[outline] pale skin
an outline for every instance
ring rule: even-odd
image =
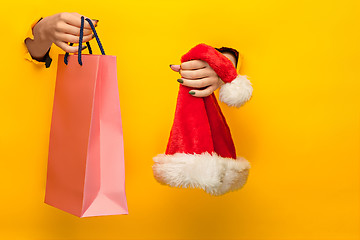
[[[25,42],[30,54],[34,59],[39,60],[43,58],[53,43],[66,52],[75,53],[79,50],[77,46],[69,46],[68,43],[78,43],[80,34],[81,16],[79,13],[72,13],[64,12],[53,15],[44,18],[34,26],[33,31],[34,39],[27,38]],[[188,93],[196,97],[205,97],[210,95],[224,83],[210,66],[205,61],[199,60],[193,60],[191,61],[185,62],[180,65],[170,65],[172,70],[180,73],[181,77],[178,81],[181,84],[188,87],[194,88]],[[90,41],[94,36],[89,24],[86,20],[84,23],[84,32],[83,41],[84,43]],[[231,53],[225,53],[222,54],[227,57],[233,64],[235,67],[236,59]],[[92,20],[92,21],[96,28],[98,20]],[[83,49],[87,47],[84,45]]]
[[[188,87],[195,88],[188,93],[196,97],[206,97],[210,95],[218,88],[224,83],[219,77],[216,73],[209,65],[207,62],[200,60],[193,60],[191,61],[185,62],[180,65],[170,65],[172,70],[180,73],[181,77],[178,81],[181,84]],[[233,64],[235,67],[236,60],[233,54],[224,52],[223,55],[227,57]]]
[[[29,38],[24,41],[27,47],[29,52],[33,58],[38,60],[42,59],[53,43],[66,52],[73,53],[78,51],[78,46],[69,46],[68,43],[78,43],[79,39],[81,22],[81,15],[77,13],[72,13],[64,12],[53,15],[44,18],[34,26],[33,31],[34,39]],[[84,29],[83,42],[88,42],[93,38],[93,34],[89,24],[86,20],[84,23]],[[95,27],[98,21],[96,20],[92,20]],[[84,48],[87,46],[83,46],[83,50]]]

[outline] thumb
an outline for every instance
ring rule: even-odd
[[[180,71],[180,65],[178,65],[170,64],[170,67],[173,71],[178,72]]]

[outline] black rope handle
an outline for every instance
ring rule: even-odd
[[[89,42],[86,42],[86,44],[88,48],[89,54],[92,54],[93,53]]]
[[[89,52],[89,54],[93,54],[92,49],[89,42],[86,42],[87,47]],[[69,54],[67,51],[65,54],[64,61],[67,66],[68,63],[68,58]],[[69,46],[73,46],[73,43],[70,43]]]
[[[102,55],[106,55],[104,49],[100,40],[97,33],[95,28],[92,22],[89,18],[84,19],[88,22],[92,30],[97,41],[99,47],[102,54]]]
[[[69,52],[66,52],[64,58],[64,62],[67,66],[68,63],[68,60]],[[70,46],[73,46],[73,43],[70,43]]]
[[[78,62],[82,67],[82,61],[81,57],[82,49],[83,36],[84,22],[84,18],[85,17],[81,16],[81,20],[80,33],[79,39],[78,50]]]
[[[93,32],[96,39],[102,55],[105,55],[105,52],[102,45],[94,26],[92,22],[89,18],[84,19],[83,15],[81,18],[80,34],[79,38],[78,53],[78,62],[82,67],[82,59],[81,55],[82,51],[83,33],[84,27],[84,20],[86,20],[89,24]],[[64,58],[64,62],[67,66],[68,63],[68,60],[69,54],[67,51]],[[86,42],[89,52],[89,54],[92,54],[92,49],[89,42]],[[70,43],[70,46],[73,46],[73,43]]]

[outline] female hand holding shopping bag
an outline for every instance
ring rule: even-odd
[[[28,36],[26,37],[24,42],[27,50],[26,59],[27,59],[36,63],[46,62],[46,67],[49,67],[51,63],[50,50],[52,44],[54,44],[66,52],[74,53],[78,51],[78,47],[69,46],[68,43],[79,43],[80,30],[81,24],[81,15],[75,12],[71,13],[67,12],[62,12],[39,19],[34,22],[28,32]],[[94,38],[93,32],[89,23],[87,21],[84,23],[83,38],[83,42],[87,42]],[[92,22],[95,27],[97,26],[98,20],[92,20]],[[83,45],[83,49],[87,48]]]

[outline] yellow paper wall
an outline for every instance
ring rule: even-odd
[[[305,0],[301,1],[226,1],[126,1],[7,1],[2,3],[1,12],[0,143],[0,185],[1,189],[0,208],[0,239],[236,239],[257,240],[332,239],[351,240],[360,238],[359,166],[360,154],[360,2],[356,0],[330,1]],[[118,76],[125,144],[126,170],[126,187],[130,215],[80,219],[43,203],[46,177],[47,154],[57,61],[56,57],[50,69],[37,66],[23,59],[22,40],[33,19],[64,11],[77,12],[100,20],[98,30],[107,53],[118,57]],[[226,46],[233,47],[242,52],[245,61],[240,73],[248,75],[254,87],[253,99],[239,110],[220,104],[231,128],[238,154],[247,158],[252,165],[249,181],[242,190],[219,197],[212,197],[199,190],[177,189],[160,185],[153,178],[151,169],[153,156],[164,151],[173,119],[178,86],[178,75],[169,69],[169,64],[178,63],[181,55],[201,41],[217,47]],[[53,47],[54,55],[63,52]]]

